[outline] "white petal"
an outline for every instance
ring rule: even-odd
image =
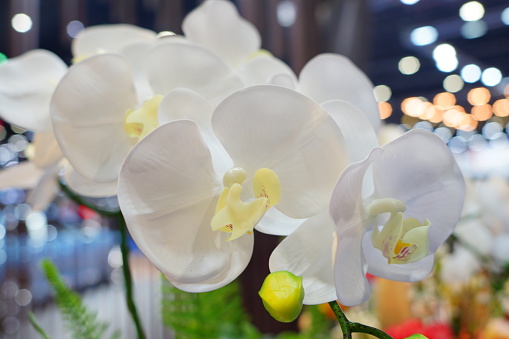
[[[364,73],[346,57],[336,54],[321,54],[309,61],[301,71],[299,78],[300,91],[320,103],[333,99],[339,99],[347,101],[359,108],[368,118],[375,130],[378,130],[380,123],[380,117],[377,103],[374,96],[372,83]]]
[[[51,109],[54,131],[63,153],[75,169],[82,175],[90,179],[102,182],[109,182],[117,179],[121,164],[134,142],[124,131],[124,115],[128,110],[136,108],[136,96],[133,85],[130,65],[126,60],[118,55],[110,54],[103,54],[85,60],[73,66],[62,80],[56,90],[51,103]]]
[[[7,188],[15,188],[30,189],[36,186],[43,174],[43,170],[38,167],[32,162],[28,161],[15,165],[14,165],[0,171],[0,189]]]
[[[213,114],[212,121],[213,130],[238,167],[244,168],[251,177],[259,168],[270,168],[278,175],[281,185],[281,202],[275,207],[288,216],[296,218],[305,218],[323,211],[326,207],[334,184],[346,163],[346,154],[341,133],[332,119],[320,106],[299,93],[279,86],[261,85],[247,88],[233,94],[220,103]]]
[[[353,227],[338,235],[338,243],[334,266],[334,276],[337,295],[337,299],[345,306],[353,306],[358,305],[366,301],[370,295],[370,287],[365,275],[363,258],[361,245],[362,233],[361,227]]]
[[[203,97],[190,90],[181,88],[172,91],[164,97],[160,104],[158,114],[160,124],[168,123],[175,120],[184,119],[192,120],[198,124],[202,135],[212,154],[213,165],[216,173],[223,173],[233,166],[232,160],[221,144],[214,135],[211,125],[211,119],[213,108]]]
[[[362,196],[362,188],[364,179],[366,172],[372,163],[378,159],[383,154],[383,150],[376,147],[364,161],[349,165],[343,172],[334,188],[329,207],[329,211],[333,221],[336,226],[336,231],[340,237],[342,233],[352,228],[357,227],[363,228],[367,226],[366,218],[364,210],[364,202]]]
[[[388,260],[383,256],[381,251],[373,247],[371,239],[371,232],[367,232],[364,236],[362,245],[363,249],[364,257],[368,266],[367,272],[374,275],[387,279],[399,281],[412,282],[418,281],[429,275],[433,268],[434,260],[434,255],[432,254],[416,262],[405,264],[388,264]]]
[[[154,94],[148,80],[144,66],[144,61],[148,52],[154,45],[155,41],[145,41],[130,44],[124,47],[120,52],[131,64],[133,68],[134,83],[138,99],[138,102],[143,102],[151,98]]]
[[[200,135],[197,125],[191,121],[181,120],[168,123],[158,128],[141,140],[132,150],[124,163],[119,180],[119,204],[124,215],[130,232],[140,249],[170,280],[185,290],[201,291],[208,286],[212,289],[226,284],[240,274],[247,264],[252,250],[252,235],[242,237],[240,246],[236,241],[226,242],[227,234],[222,232],[212,232],[210,222],[215,212],[216,199],[222,185],[216,181],[210,154]]]
[[[284,75],[291,80],[292,88],[295,88],[297,83],[297,77],[290,67],[280,60],[274,57],[267,55],[256,57],[251,59],[238,70],[240,76],[246,85],[247,86],[263,84],[268,84],[276,76],[280,76]]]
[[[309,219],[281,242],[272,253],[269,261],[269,265],[271,272],[285,270],[303,278],[303,286],[305,291],[304,304],[318,304],[328,302],[336,299],[336,294],[332,269],[332,258],[333,254],[332,249],[334,228],[328,213],[324,212]]]
[[[111,24],[109,25],[100,25],[88,27],[79,33],[72,43],[72,51],[74,57],[89,57],[98,53],[111,52],[120,52],[126,46],[132,43],[147,41],[154,41],[157,36],[155,32],[137,26],[126,24]]]
[[[402,201],[406,204],[405,218],[413,217],[422,222],[427,218],[431,223],[429,234],[430,242],[430,253],[434,252],[447,238],[452,232],[460,217],[465,193],[465,185],[463,177],[451,153],[443,141],[433,133],[422,130],[412,130],[392,142],[385,145],[383,157],[373,165],[373,172],[376,198],[394,198]]]
[[[364,114],[357,108],[348,102],[340,100],[331,100],[322,104],[322,107],[329,113],[339,126],[347,146],[349,158],[349,163],[357,162],[364,159],[374,147],[378,145],[377,137],[375,131]]]
[[[117,180],[109,182],[100,182],[94,181],[84,177],[77,172],[69,165],[66,169],[65,173],[65,177],[68,187],[80,195],[91,197],[105,197],[112,196],[117,194]]]
[[[54,200],[60,189],[58,182],[58,174],[61,167],[59,163],[54,163],[53,165],[45,169],[44,174],[40,179],[38,183],[34,189],[28,193],[26,201],[31,206],[33,211],[45,211],[51,203]]]
[[[197,43],[212,51],[232,65],[237,65],[241,63],[245,60],[252,54],[259,50],[261,43],[261,39],[259,34],[255,27],[249,22],[241,17],[232,3],[228,1],[218,0],[210,0],[205,2],[185,17],[182,25],[182,29],[188,39]]]
[[[255,227],[257,231],[267,234],[275,235],[284,236],[288,235],[297,229],[301,224],[308,219],[298,219],[289,217],[281,212],[275,208],[270,208],[265,214],[258,224]]]
[[[215,55],[202,47],[187,43],[182,43],[169,41],[158,45],[149,52],[146,63],[147,73],[149,81],[155,93],[165,95],[171,91],[178,88],[186,88],[196,92],[207,99],[214,105],[229,94],[243,86],[242,82],[235,74],[231,68]]]
[[[35,165],[41,168],[47,167],[62,159],[63,155],[58,144],[53,132],[39,132],[35,134],[33,143],[34,151],[34,156],[33,161]]]
[[[56,86],[67,70],[65,63],[57,56],[51,52],[44,50],[32,50],[18,57],[10,59],[5,63],[0,66],[0,117],[12,124],[19,126],[26,129],[37,131],[47,131],[51,130],[51,124],[49,114],[49,106],[51,97]]]

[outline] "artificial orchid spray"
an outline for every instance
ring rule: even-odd
[[[330,303],[346,339],[354,332],[368,333],[380,338],[391,338],[379,329],[347,320],[338,303],[349,306],[361,304],[371,296],[366,273],[401,281],[419,281],[432,271],[434,253],[452,232],[461,214],[465,189],[462,175],[442,139],[428,132],[412,131],[379,148],[377,138],[380,120],[371,82],[351,61],[341,55],[323,54],[309,61],[298,78],[286,64],[261,49],[260,37],[253,25],[240,17],[231,1],[207,0],[185,18],[183,26],[184,35],[160,34],[128,25],[112,25],[86,28],[73,42],[74,64],[69,68],[48,51],[31,51],[0,66],[0,83],[10,80],[20,88],[29,83],[34,87],[17,93],[0,86],[0,115],[11,123],[48,135],[47,143],[54,142],[54,153],[32,166],[34,187],[45,168],[51,168],[53,180],[64,167],[66,184],[74,198],[118,195],[120,224],[146,256],[177,289],[193,293],[213,291],[234,281],[248,265],[254,248],[254,230],[273,235],[286,237],[272,253],[269,264],[271,271],[259,293],[267,310],[279,321],[290,322],[298,318],[303,305]],[[129,292],[128,303],[140,337],[145,337]],[[127,264],[124,270],[127,288],[131,282]],[[10,177],[26,164],[8,169]]]

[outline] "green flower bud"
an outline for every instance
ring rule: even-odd
[[[421,334],[414,334],[410,336],[404,339],[428,339],[427,337]]]
[[[267,311],[277,320],[281,322],[292,322],[297,318],[301,311],[303,306],[304,292],[302,285],[302,278],[286,271],[277,271],[269,274],[265,279],[259,292],[259,294]]]

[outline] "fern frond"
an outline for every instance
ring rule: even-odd
[[[73,338],[78,339],[101,339],[105,333],[109,325],[106,323],[96,321],[96,314],[88,310],[83,303],[79,295],[70,289],[65,283],[61,277],[57,268],[51,261],[46,259],[41,262],[41,267],[54,291],[56,303],[61,312],[68,330],[72,333]]]
[[[32,326],[33,326],[37,333],[39,333],[42,338],[45,339],[51,339],[46,333],[40,325],[35,316],[32,312],[29,312],[28,314],[28,318]]]
[[[249,322],[243,307],[238,283],[234,282],[220,289],[203,293],[190,293],[179,290],[169,283],[163,275],[161,308],[163,323],[169,328],[175,331],[175,339],[205,338],[244,338],[255,339],[262,338],[260,334]]]

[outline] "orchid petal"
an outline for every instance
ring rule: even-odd
[[[349,163],[357,162],[364,159],[374,147],[378,145],[376,133],[366,117],[360,110],[348,102],[340,100],[330,100],[322,104],[322,106],[331,116],[338,125],[341,131],[348,149]]]
[[[233,94],[220,103],[213,114],[212,125],[214,132],[234,161],[235,166],[243,168],[252,175],[260,168],[269,168],[278,175],[281,185],[281,202],[274,207],[289,216],[295,218],[305,218],[323,211],[326,207],[334,184],[346,162],[346,155],[341,134],[335,123],[321,107],[306,97],[296,92],[279,86],[263,85],[246,88]]]
[[[117,194],[117,180],[112,181],[108,182],[98,182],[87,178],[79,174],[72,166],[68,165],[65,171],[65,176],[66,182],[70,189],[79,194],[84,196],[91,197],[105,197],[112,196]]]
[[[214,135],[211,125],[211,119],[213,108],[202,96],[188,89],[179,88],[170,92],[163,100],[160,105],[158,114],[159,118],[159,122],[161,125],[175,120],[184,119],[192,120],[198,124],[201,133],[212,154],[212,159],[216,173],[223,173],[233,166],[232,160],[221,144]]]
[[[137,244],[147,257],[173,282],[181,288],[188,291],[202,291],[224,286],[240,274],[247,264],[251,255],[253,238],[251,234],[226,243],[227,233],[212,231],[210,223],[215,212],[216,200],[222,185],[217,181],[212,165],[211,155],[202,138],[197,125],[191,121],[179,120],[162,125],[144,138],[135,146],[126,159],[120,174],[118,199],[130,232]]]
[[[364,236],[363,235],[362,245],[364,257],[368,266],[367,272],[385,279],[410,282],[418,281],[428,276],[433,268],[434,262],[434,254],[429,255],[418,261],[405,264],[389,264],[387,259],[383,256],[381,251],[373,247],[371,236],[371,232],[366,232]]]
[[[8,167],[0,171],[0,189],[7,188],[12,188],[31,189],[36,186],[42,176],[44,172],[32,162],[27,161],[19,164]]]
[[[336,299],[336,294],[332,270],[333,266],[332,259],[333,253],[332,251],[334,227],[327,212],[323,212],[309,219],[281,242],[272,253],[269,261],[269,265],[271,272],[282,271],[288,271],[303,278],[303,286],[305,291],[304,304],[318,304],[328,302]]]
[[[105,182],[116,180],[121,164],[134,142],[124,131],[124,116],[127,111],[136,107],[136,96],[133,85],[130,65],[125,59],[118,55],[110,54],[104,54],[87,59],[73,66],[62,80],[56,90],[51,103],[51,110],[55,134],[63,153],[76,170],[83,176],[96,181]]]
[[[253,58],[246,63],[239,69],[239,73],[246,86],[258,85],[263,84],[268,84],[276,75],[279,76],[284,75],[291,80],[292,88],[295,88],[297,83],[297,78],[295,74],[288,65],[287,65],[282,61],[269,55],[265,55]]]
[[[45,211],[57,195],[60,189],[58,182],[58,174],[61,167],[59,163],[55,163],[47,168],[44,172],[36,186],[28,193],[26,201],[31,207],[35,211]]]
[[[384,155],[373,165],[373,174],[375,185],[375,196],[400,200],[406,205],[405,218],[412,217],[422,222],[427,218],[431,223],[429,234],[430,245],[428,253],[433,253],[447,238],[452,232],[460,217],[465,193],[465,185],[463,177],[450,151],[440,138],[432,133],[421,130],[412,130],[401,137],[384,146]]]
[[[125,24],[111,24],[107,25],[100,25],[88,27],[80,32],[73,41],[71,46],[74,58],[89,57],[99,53],[110,52],[120,52],[126,46],[130,44],[145,41],[149,42],[155,40],[157,36],[156,32],[133,25]]]
[[[252,54],[259,50],[261,45],[261,39],[259,34],[255,27],[248,21],[242,18],[238,13],[234,5],[228,1],[209,0],[188,14],[184,20],[182,25],[182,29],[188,39],[196,43],[201,45],[217,54],[228,63],[235,66],[241,63],[245,60]]]
[[[175,89],[180,88],[187,88],[196,92],[215,104],[232,92],[243,87],[241,80],[235,75],[231,68],[215,55],[209,51],[199,46],[187,43],[169,42],[158,45],[151,50],[147,56],[147,63],[146,63],[148,79],[155,93],[165,95]]]
[[[133,68],[134,83],[136,90],[138,102],[143,102],[149,99],[154,95],[146,74],[144,66],[144,61],[147,54],[154,45],[154,41],[144,41],[142,42],[132,43],[124,47],[120,52],[131,64]]]
[[[49,115],[49,105],[54,89],[67,70],[65,63],[57,56],[51,52],[44,50],[32,50],[18,57],[10,59],[5,63],[0,66],[0,116],[10,123],[26,129],[37,131],[51,131],[51,123]]]
[[[260,221],[255,227],[257,231],[267,234],[282,236],[288,235],[297,229],[306,219],[302,219],[292,218],[282,213],[276,208],[269,208],[263,217]]]
[[[370,287],[365,275],[364,266],[364,261],[361,244],[362,236],[362,227],[356,225],[338,235],[338,242],[334,266],[334,276],[337,298],[344,306],[353,306],[358,305],[366,301],[370,295]]]
[[[300,91],[314,100],[320,103],[333,99],[339,99],[347,101],[359,108],[368,118],[375,130],[377,131],[380,125],[380,118],[377,103],[374,96],[372,83],[364,73],[346,57],[336,54],[321,54],[312,59],[305,65],[300,74],[299,79]]]
[[[53,133],[54,132],[39,132],[35,134],[33,143],[34,151],[33,163],[40,168],[44,168],[49,166],[60,160],[63,156],[62,152]]]

